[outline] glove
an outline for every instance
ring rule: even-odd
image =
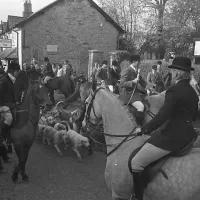
[[[136,130],[134,132],[135,135],[139,136],[143,135],[143,134],[140,127],[138,128],[136,128]]]

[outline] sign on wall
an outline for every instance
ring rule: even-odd
[[[12,40],[8,39],[0,39],[0,47],[3,48],[12,48]]]
[[[47,52],[53,53],[57,53],[58,49],[58,45],[47,45]]]
[[[200,56],[200,41],[195,41],[194,50],[194,56]]]

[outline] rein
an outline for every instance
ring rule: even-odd
[[[133,139],[137,137],[137,135],[133,134],[135,135],[131,134],[135,131],[136,127],[135,126],[128,135],[114,135],[105,133],[102,131],[101,131],[102,135],[112,137],[125,137],[120,143],[116,144],[104,144],[97,141],[88,133],[87,133],[90,138],[96,143],[106,146],[115,146],[108,154],[107,152],[107,156],[111,155],[114,152],[124,143]],[[88,128],[92,126],[94,130],[98,130],[99,131],[96,127],[98,125],[102,125],[100,124],[94,124],[89,120],[90,116],[91,110],[93,110],[93,112],[98,121],[102,119],[98,117],[97,118],[93,104],[95,97],[98,91],[105,88],[100,87],[95,91],[89,104],[88,107],[86,115],[86,125],[85,129],[88,130]],[[128,139],[130,136],[131,138],[128,141]],[[102,130],[102,128],[100,129]]]

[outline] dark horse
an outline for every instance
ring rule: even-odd
[[[24,101],[20,105],[16,107],[16,118],[13,123],[11,128],[10,135],[10,139],[14,146],[14,148],[18,158],[18,164],[14,169],[12,176],[13,183],[14,181],[15,183],[18,179],[18,174],[20,173],[23,181],[28,181],[29,179],[28,175],[25,172],[25,167],[30,149],[33,143],[35,136],[36,131],[38,124],[40,112],[40,106],[42,105],[46,107],[47,105],[52,104],[49,99],[48,96],[48,92],[47,88],[43,85],[40,84],[39,81],[35,81],[31,80],[25,95]]]
[[[49,97],[53,104],[55,105],[54,91],[57,90],[59,90],[63,95],[64,93],[65,98],[66,98],[70,95],[74,93],[75,87],[74,83],[73,82],[69,76],[67,75],[59,77],[57,77],[53,78],[48,81],[46,85],[49,91]]]

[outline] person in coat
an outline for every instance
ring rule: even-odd
[[[146,88],[157,92],[159,93],[163,91],[164,89],[164,84],[162,82],[162,78],[160,74],[160,73],[157,72],[157,65],[153,65],[152,67],[152,71],[148,73],[147,78],[147,84]]]
[[[0,62],[0,113],[4,119],[3,123],[1,123],[0,138],[0,157],[2,157],[5,162],[9,162],[9,158],[7,155],[7,150],[3,142],[8,137],[13,120],[13,116],[11,112],[12,110],[15,106],[15,96],[14,83],[16,79],[15,76],[17,74],[18,68],[18,64],[16,63],[12,63],[8,65],[8,69],[6,74],[1,64]]]
[[[145,89],[145,82],[142,78],[138,73],[138,71],[140,63],[140,56],[138,55],[132,55],[130,58],[130,66],[121,71],[120,86],[119,84],[120,90],[120,99],[126,104],[130,104],[137,109],[136,116],[136,120],[138,125],[142,125],[143,120],[144,116],[144,109],[145,107],[142,101],[141,93],[142,94],[146,94],[147,92]]]
[[[118,70],[117,65],[118,64],[116,60],[113,60],[112,63],[111,67],[109,67],[108,72],[108,86],[111,91],[114,92],[114,88],[117,88],[115,87],[117,83],[120,78],[120,75]]]
[[[49,80],[55,76],[53,70],[52,71],[52,66],[50,62],[48,57],[46,57],[44,58],[45,66],[44,64],[44,69],[43,73],[45,77],[44,80],[44,84],[47,84],[48,80]]]
[[[191,66],[191,59],[184,57],[176,57],[172,63],[169,67],[171,70],[172,75],[172,79],[175,81],[175,85],[172,86],[166,91],[164,103],[157,115],[149,122],[140,128],[135,129],[135,134],[149,134],[154,131],[165,123],[161,130],[156,132],[133,158],[131,162],[132,166],[134,181],[135,193],[137,200],[142,200],[143,194],[143,173],[144,168],[153,162],[173,152],[179,152],[195,139],[198,136],[194,128],[193,123],[195,120],[198,108],[198,103],[199,99],[194,89],[190,84],[190,74],[193,69]]]

